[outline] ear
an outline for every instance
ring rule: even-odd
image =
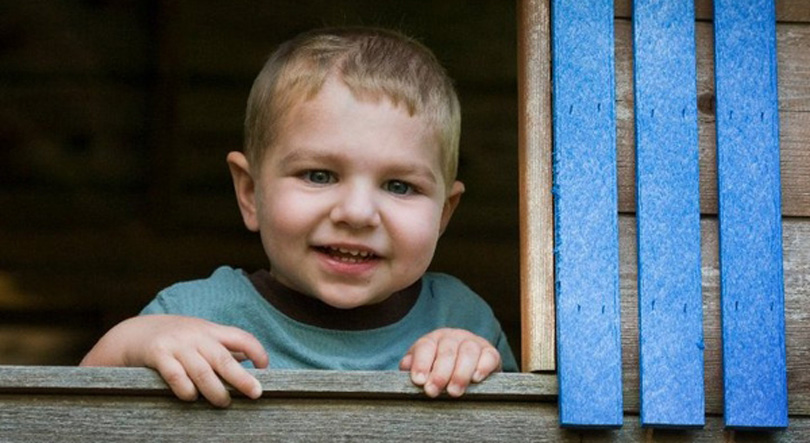
[[[441,217],[440,230],[440,235],[444,232],[454,212],[460,201],[461,196],[465,189],[464,184],[459,181],[455,181],[451,186],[444,204]]]
[[[243,153],[234,151],[229,153],[227,157],[227,161],[232,178],[237,201],[242,215],[243,221],[248,230],[255,232],[259,230],[255,192],[255,181],[248,161]]]

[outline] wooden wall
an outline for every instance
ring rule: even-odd
[[[792,417],[789,430],[771,433],[724,430],[722,418],[715,415],[707,417],[705,428],[689,430],[647,429],[641,427],[637,415],[626,415],[623,428],[615,430],[562,429],[558,425],[556,401],[557,384],[554,375],[526,374],[494,374],[481,384],[473,385],[461,399],[426,399],[402,372],[277,371],[253,370],[264,389],[262,398],[256,401],[237,396],[228,410],[217,409],[202,400],[189,404],[176,399],[155,372],[144,368],[83,368],[2,366],[0,370],[0,432],[8,441],[33,442],[52,439],[55,434],[63,441],[142,441],[147,438],[165,441],[227,441],[257,438],[261,440],[348,441],[415,441],[459,442],[480,441],[585,442],[760,442],[806,442],[810,436],[810,420]]]
[[[779,98],[786,329],[789,413],[791,430],[778,438],[796,438],[794,432],[806,424],[810,409],[806,397],[810,389],[810,328],[808,320],[810,293],[810,166],[810,29],[810,3],[798,0],[776,0]],[[698,0],[696,6],[697,73],[698,113],[700,160],[701,246],[703,283],[706,415],[721,415],[723,409],[717,206],[714,97],[713,42],[710,1]],[[615,1],[617,133],[620,228],[623,381],[625,413],[635,414],[639,412],[638,379],[638,337],[635,196],[635,166],[633,105],[631,0]]]
[[[806,397],[810,389],[810,328],[807,321],[810,292],[810,172],[808,113],[810,106],[810,4],[796,0],[776,0],[779,89],[784,267],[788,391],[791,430],[771,440],[798,438],[794,432],[806,425],[810,410]],[[620,249],[620,270],[623,401],[626,422],[640,413],[639,390],[638,328],[635,196],[635,166],[633,105],[631,0],[615,1],[615,34],[617,139]],[[716,174],[712,23],[711,2],[699,0],[695,2],[696,19],[701,199],[701,254],[705,351],[706,416],[721,416],[723,408]],[[553,294],[545,290],[548,276],[542,254],[527,246],[542,247],[551,223],[542,217],[532,228],[525,230],[522,241],[530,290],[522,294],[531,308],[526,314],[524,328],[537,337],[553,337],[553,330],[548,331],[547,311],[553,312]],[[532,87],[521,82],[521,93],[551,94],[542,73],[549,67],[549,56],[532,31],[548,18],[545,0],[524,0],[520,10],[524,48],[530,48],[530,56],[520,55],[521,64],[528,67],[520,78],[536,82]],[[551,136],[544,132],[543,119],[530,113],[521,117],[521,127],[535,129],[521,134],[521,148],[526,157],[552,158],[550,153],[526,153],[551,149]],[[525,368],[545,372],[554,349],[538,340],[523,344]],[[549,188],[544,167],[522,166],[523,172],[533,181],[521,184],[521,189]],[[543,109],[545,101],[540,99],[523,102],[528,109]],[[522,201],[541,200],[536,194]]]
[[[244,106],[251,83],[270,51],[282,41],[306,29],[324,25],[363,24],[400,28],[431,46],[456,80],[463,108],[461,175],[468,191],[439,248],[433,268],[458,275],[491,302],[508,331],[515,349],[519,349],[517,228],[515,4],[498,0],[425,2],[331,1],[214,1],[48,0],[39,2],[10,2],[0,17],[0,241],[0,363],[39,364],[74,364],[102,332],[119,320],[134,314],[160,289],[176,281],[207,276],[217,265],[226,264],[251,270],[267,266],[259,241],[242,227],[224,159],[227,152],[241,147]]]

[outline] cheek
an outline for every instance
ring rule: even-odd
[[[278,197],[263,199],[259,209],[261,220],[261,231],[268,234],[268,238],[283,239],[287,237],[294,236],[302,231],[311,224],[313,208],[298,199],[290,197]],[[290,195],[289,193],[279,192],[276,195]]]
[[[393,233],[398,244],[398,249],[408,255],[409,260],[413,260],[414,264],[427,267],[431,260],[439,237],[440,219],[440,213],[430,206],[430,210],[412,211],[398,211],[398,215],[394,217],[393,228]]]

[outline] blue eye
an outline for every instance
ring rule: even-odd
[[[311,171],[306,171],[303,176],[305,180],[314,184],[332,184],[335,180],[334,174],[328,171],[320,170],[313,170]]]
[[[389,192],[399,195],[408,195],[414,192],[413,186],[405,182],[397,180],[390,180],[385,185],[385,189]]]

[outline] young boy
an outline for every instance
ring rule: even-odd
[[[200,393],[216,406],[227,406],[231,400],[220,378],[253,399],[261,396],[261,386],[238,362],[247,359],[256,367],[410,371],[411,380],[433,398],[444,392],[460,397],[471,382],[479,382],[498,369],[517,371],[517,365],[501,329],[487,304],[455,278],[426,272],[438,242],[465,188],[456,178],[461,113],[452,83],[431,52],[417,42],[394,32],[372,28],[318,29],[283,44],[268,61],[253,85],[247,105],[245,152],[231,152],[227,158],[243,220],[248,230],[259,232],[270,268],[250,275],[227,267],[218,268],[208,279],[177,284],[161,292],[141,313],[110,330],[85,357],[81,365],[149,366],[157,370],[180,399],[193,400]]]

